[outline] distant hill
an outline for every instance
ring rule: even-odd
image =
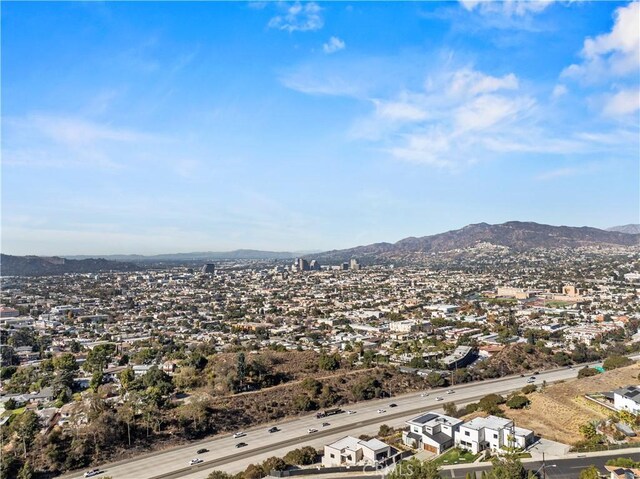
[[[96,255],[92,256],[82,255],[66,256],[67,259],[85,259],[98,257],[110,260],[121,261],[146,262],[150,262],[169,261],[173,262],[180,261],[234,260],[291,259],[301,255],[291,252],[278,252],[242,249],[226,252],[205,252],[175,253],[144,256],[146,255]]]
[[[611,231],[624,233],[629,234],[640,234],[640,224],[628,224],[626,225],[616,226],[609,228],[607,228],[607,231]]]
[[[68,273],[94,273],[106,271],[132,271],[139,270],[140,267],[132,263],[112,261],[94,258],[78,260],[67,259],[58,257],[20,256],[16,256],[0,254],[0,276],[33,276],[54,275]]]
[[[640,235],[609,231],[588,227],[553,226],[529,222],[512,221],[503,224],[491,225],[486,223],[472,224],[460,229],[430,236],[405,238],[395,243],[379,243],[342,250],[328,251],[315,256],[321,261],[343,261],[353,257],[366,260],[387,259],[391,260],[412,253],[434,253],[473,248],[482,245],[489,245],[506,248],[516,251],[524,251],[536,248],[551,248],[599,245],[635,246],[640,244]]]

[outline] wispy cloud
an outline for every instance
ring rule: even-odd
[[[548,181],[575,176],[595,173],[603,168],[604,164],[591,162],[581,165],[569,166],[558,168],[543,172],[535,176],[534,179],[540,181]]]
[[[327,54],[331,54],[344,49],[346,46],[344,41],[337,37],[332,36],[327,43],[323,43],[323,51]]]
[[[271,28],[292,32],[297,31],[312,31],[322,29],[324,22],[321,13],[322,9],[316,2],[306,2],[304,3],[296,2],[292,5],[284,4],[278,6],[284,10],[283,14],[277,15],[271,18],[268,25]]]
[[[477,11],[483,14],[491,15],[502,14],[509,16],[521,16],[538,13],[543,11],[556,0],[505,0],[501,1],[485,0],[460,0],[460,2],[466,10],[473,11]]]

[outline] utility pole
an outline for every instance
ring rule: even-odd
[[[545,454],[544,452],[542,453],[543,461],[542,469],[543,475],[543,479],[546,479],[545,459]]]

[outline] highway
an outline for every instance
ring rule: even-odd
[[[101,466],[102,475],[107,475],[117,479],[171,479],[176,478],[203,479],[214,469],[235,473],[244,470],[248,464],[261,462],[271,456],[282,456],[292,449],[307,445],[319,448],[346,435],[376,434],[381,424],[397,427],[403,426],[405,421],[424,411],[440,410],[443,403],[452,401],[459,405],[475,401],[490,393],[506,393],[520,389],[527,384],[527,376],[523,378],[518,375],[426,391],[428,397],[422,397],[420,392],[379,400],[367,401],[345,406],[345,410],[354,410],[355,414],[344,413],[323,419],[316,419],[315,414],[304,416],[277,423],[280,432],[270,433],[266,430],[274,424],[265,425],[245,430],[246,436],[239,439],[233,438],[231,434],[218,435],[206,440],[188,445],[138,456],[127,460]],[[543,371],[537,375],[536,384],[549,383],[575,378],[580,368]],[[63,476],[70,479],[81,478],[84,471],[78,471]],[[203,463],[189,467],[189,461],[196,457],[203,459]],[[210,451],[199,455],[195,452],[202,447]],[[248,443],[246,447],[236,448],[238,442]],[[314,433],[308,433],[309,428],[319,429]],[[322,427],[322,422],[329,422],[330,426]],[[454,394],[447,394],[447,389],[452,389]],[[443,401],[437,401],[436,397],[442,397]],[[389,407],[392,402],[398,406]],[[382,408],[386,412],[378,413]]]

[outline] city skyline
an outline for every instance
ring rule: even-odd
[[[640,39],[638,2],[515,2],[327,3],[5,3],[2,10],[2,252],[10,254],[154,254],[195,251],[226,251],[244,248],[275,251],[328,250],[439,233],[473,223],[518,220],[560,225],[606,227],[639,222]]]

